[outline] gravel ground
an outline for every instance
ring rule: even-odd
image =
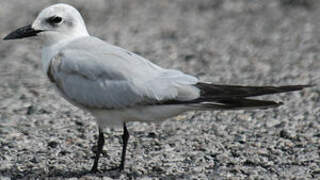
[[[69,104],[56,93],[42,72],[39,44],[29,40],[0,42],[0,179],[105,179],[289,179],[320,179],[320,119],[320,93],[319,86],[299,92],[264,97],[286,102],[281,108],[262,111],[210,112],[189,112],[159,124],[130,123],[128,128],[132,136],[129,141],[126,170],[121,173],[106,171],[120,162],[121,144],[121,130],[105,130],[106,142],[100,164],[101,173],[94,175],[85,173],[91,168],[94,155],[92,147],[96,144],[97,128],[92,117]],[[220,83],[252,85],[278,85],[308,83],[320,83],[319,36],[320,2],[313,0],[186,0],[105,0],[69,0],[68,2],[78,8],[84,16],[89,32],[109,42],[133,51],[164,67],[176,68],[197,76],[202,80]],[[31,22],[42,8],[60,1],[16,0],[1,0],[0,5],[0,36],[2,37],[10,31]]]

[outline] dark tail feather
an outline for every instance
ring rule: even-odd
[[[271,94],[288,92],[301,90],[308,87],[312,87],[314,85],[300,85],[278,86],[244,86],[224,85],[220,85],[200,82],[194,85],[200,89],[200,93],[202,98],[211,98],[215,99],[215,98],[219,99],[228,98],[241,98],[257,96]]]
[[[268,108],[277,107],[283,104],[282,102],[268,101],[262,100],[246,99],[240,98],[237,98],[233,99],[229,99],[214,101],[210,101],[203,102],[196,104],[189,104],[196,107],[208,109],[226,110],[230,110],[249,109],[264,109]]]
[[[194,107],[198,109],[209,109],[226,110],[249,109],[262,109],[274,107],[277,107],[283,104],[282,102],[269,101],[252,99],[247,99],[247,97],[251,97],[272,94],[288,92],[301,90],[308,87],[312,87],[314,85],[301,85],[281,86],[275,87],[277,86],[243,86],[223,85],[219,85],[207,83],[197,83],[195,86],[200,89],[200,97],[196,99],[185,101],[171,100],[163,102],[160,104],[173,105],[181,104],[188,105]]]
[[[250,109],[264,109],[268,108],[277,107],[283,104],[282,102],[269,101],[263,100],[250,99],[242,98],[225,98],[221,99],[213,98],[214,99],[208,98],[204,99],[202,98],[198,98],[198,99],[187,101],[170,100],[168,101],[162,102],[161,105],[180,105],[178,104],[188,105],[197,109],[206,109],[225,110],[229,110]]]

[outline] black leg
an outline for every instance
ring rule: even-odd
[[[123,141],[123,146],[121,158],[121,162],[120,167],[119,166],[120,171],[124,169],[125,163],[126,152],[128,140],[130,136],[126,126],[126,123],[124,123],[123,126],[123,133],[122,137]]]
[[[96,156],[94,162],[93,166],[91,170],[92,173],[96,173],[98,170],[98,163],[101,152],[102,154],[103,147],[105,142],[103,133],[101,129],[99,127],[99,134],[97,148]]]

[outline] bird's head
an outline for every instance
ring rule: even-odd
[[[19,39],[31,37],[37,37],[47,46],[66,40],[68,40],[84,36],[89,36],[83,19],[80,13],[73,7],[69,5],[60,3],[61,4],[56,4],[48,7],[42,10],[32,24],[19,28],[7,35],[4,39],[5,40]]]

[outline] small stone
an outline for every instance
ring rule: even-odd
[[[114,180],[112,178],[108,177],[103,177],[103,180]]]
[[[292,135],[287,131],[283,129],[284,130],[281,130],[279,134],[281,138],[287,139],[291,139],[292,137]]]
[[[156,133],[152,132],[151,132],[149,133],[148,133],[147,137],[152,138],[156,138]]]
[[[48,147],[55,148],[59,145],[59,143],[55,141],[52,141],[48,143]]]
[[[35,111],[35,107],[32,105],[31,105],[27,107],[27,110],[26,115],[30,115],[34,113]]]
[[[11,180],[11,178],[10,177],[0,176],[0,179],[3,180]]]
[[[242,144],[246,143],[246,137],[242,135],[236,135],[235,137],[235,141],[240,142],[238,143]]]

